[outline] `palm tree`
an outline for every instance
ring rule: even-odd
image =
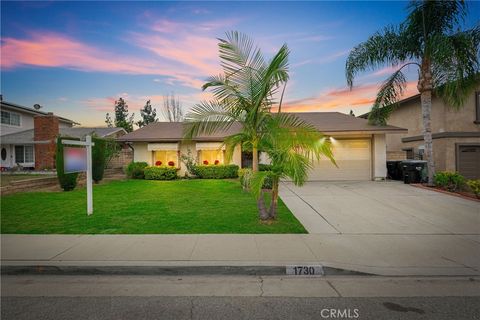
[[[389,65],[397,69],[381,86],[369,116],[370,123],[380,125],[385,124],[390,114],[398,104],[399,99],[406,88],[406,78],[402,70],[407,66],[415,66],[419,68],[417,88],[421,96],[421,102],[423,125],[423,133],[428,171],[428,183],[432,186],[435,170],[433,158],[431,124],[432,92],[445,100],[446,103],[455,108],[460,108],[479,81],[479,59],[480,25],[468,30],[460,31],[461,26],[467,12],[466,3],[462,1],[413,1],[408,5],[409,13],[405,21],[398,26],[388,26],[382,31],[376,33],[367,40],[354,48],[349,54],[346,64],[346,76],[348,85],[352,88],[354,79],[357,74],[368,69],[375,69],[385,65]]]
[[[219,53],[223,74],[210,77],[203,86],[203,90],[210,88],[215,99],[211,101],[205,101],[193,107],[185,117],[185,127],[184,134],[187,139],[203,134],[212,134],[216,132],[228,130],[235,124],[241,125],[241,131],[225,139],[227,160],[232,156],[234,148],[238,145],[251,150],[253,155],[252,170],[257,173],[259,160],[259,147],[267,120],[271,117],[271,108],[275,104],[279,89],[288,79],[288,59],[289,51],[287,46],[283,45],[270,61],[266,62],[259,48],[254,46],[253,41],[245,35],[235,31],[226,33],[226,39],[219,39]],[[261,195],[258,202],[259,211],[262,212],[265,208],[265,204]]]
[[[271,116],[266,123],[265,129],[267,133],[263,137],[261,144],[262,150],[267,153],[271,161],[272,168],[271,171],[262,171],[253,173],[248,182],[251,191],[257,197],[262,197],[261,190],[267,177],[272,178],[272,188],[270,205],[270,209],[259,212],[261,220],[274,220],[277,216],[277,209],[279,190],[279,183],[281,179],[288,179],[292,180],[294,184],[300,186],[304,184],[308,176],[308,171],[312,168],[313,160],[318,160],[322,156],[326,156],[335,164],[332,153],[330,140],[324,137],[318,132],[316,128],[291,114],[279,113]]]

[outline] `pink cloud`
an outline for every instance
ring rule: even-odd
[[[11,69],[22,66],[51,67],[59,67],[89,72],[103,72],[165,76],[171,83],[179,83],[185,86],[199,88],[203,83],[197,70],[191,70],[187,65],[183,67],[175,66],[170,63],[156,59],[144,59],[136,57],[119,55],[93,47],[69,37],[56,33],[33,33],[31,39],[24,39],[6,38],[2,39],[1,48],[2,53],[1,62],[2,69]],[[196,65],[204,71],[210,70],[207,65]],[[181,57],[187,62],[188,55]],[[200,42],[192,40],[196,46]]]
[[[343,110],[347,108],[353,109],[360,108],[364,108],[372,105],[375,100],[379,88],[379,84],[369,84],[357,87],[352,90],[345,88],[339,88],[333,89],[323,92],[317,96],[308,98],[289,101],[284,105],[285,111],[297,112],[318,111],[334,111]],[[416,81],[407,82],[407,88],[404,93],[404,97],[412,96],[417,93],[416,85],[417,85]]]

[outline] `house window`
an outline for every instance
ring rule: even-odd
[[[33,163],[34,161],[34,155],[33,146],[25,146],[19,145],[21,146],[15,146],[15,163]]]
[[[200,164],[206,164],[210,165],[217,164],[224,164],[224,152],[221,150],[201,150],[200,152],[199,161],[200,159]]]
[[[173,162],[173,166],[177,167],[179,166],[178,159],[178,152],[174,150],[160,150],[158,151],[154,151],[154,165],[157,166],[169,166],[169,162]]]
[[[3,111],[2,109],[1,114],[1,123],[3,124],[15,126],[20,126],[20,115],[18,114],[7,111]]]
[[[474,121],[476,124],[480,124],[480,91],[476,91],[478,92],[475,92],[475,97],[476,109],[475,107],[476,113],[476,120]]]

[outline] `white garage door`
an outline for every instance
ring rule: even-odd
[[[309,181],[324,180],[371,180],[371,144],[369,139],[359,139],[345,140],[335,139],[332,143],[334,157],[338,166],[338,168],[333,165],[330,161],[324,159],[316,162],[314,167],[309,174]]]

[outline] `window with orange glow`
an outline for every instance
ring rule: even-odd
[[[173,162],[175,168],[179,166],[178,157],[178,152],[174,150],[162,150],[160,151],[154,151],[154,165],[157,166],[169,166],[169,162]]]
[[[218,164],[224,164],[224,154],[222,150],[200,150],[199,164],[203,164],[214,165],[217,160]]]

